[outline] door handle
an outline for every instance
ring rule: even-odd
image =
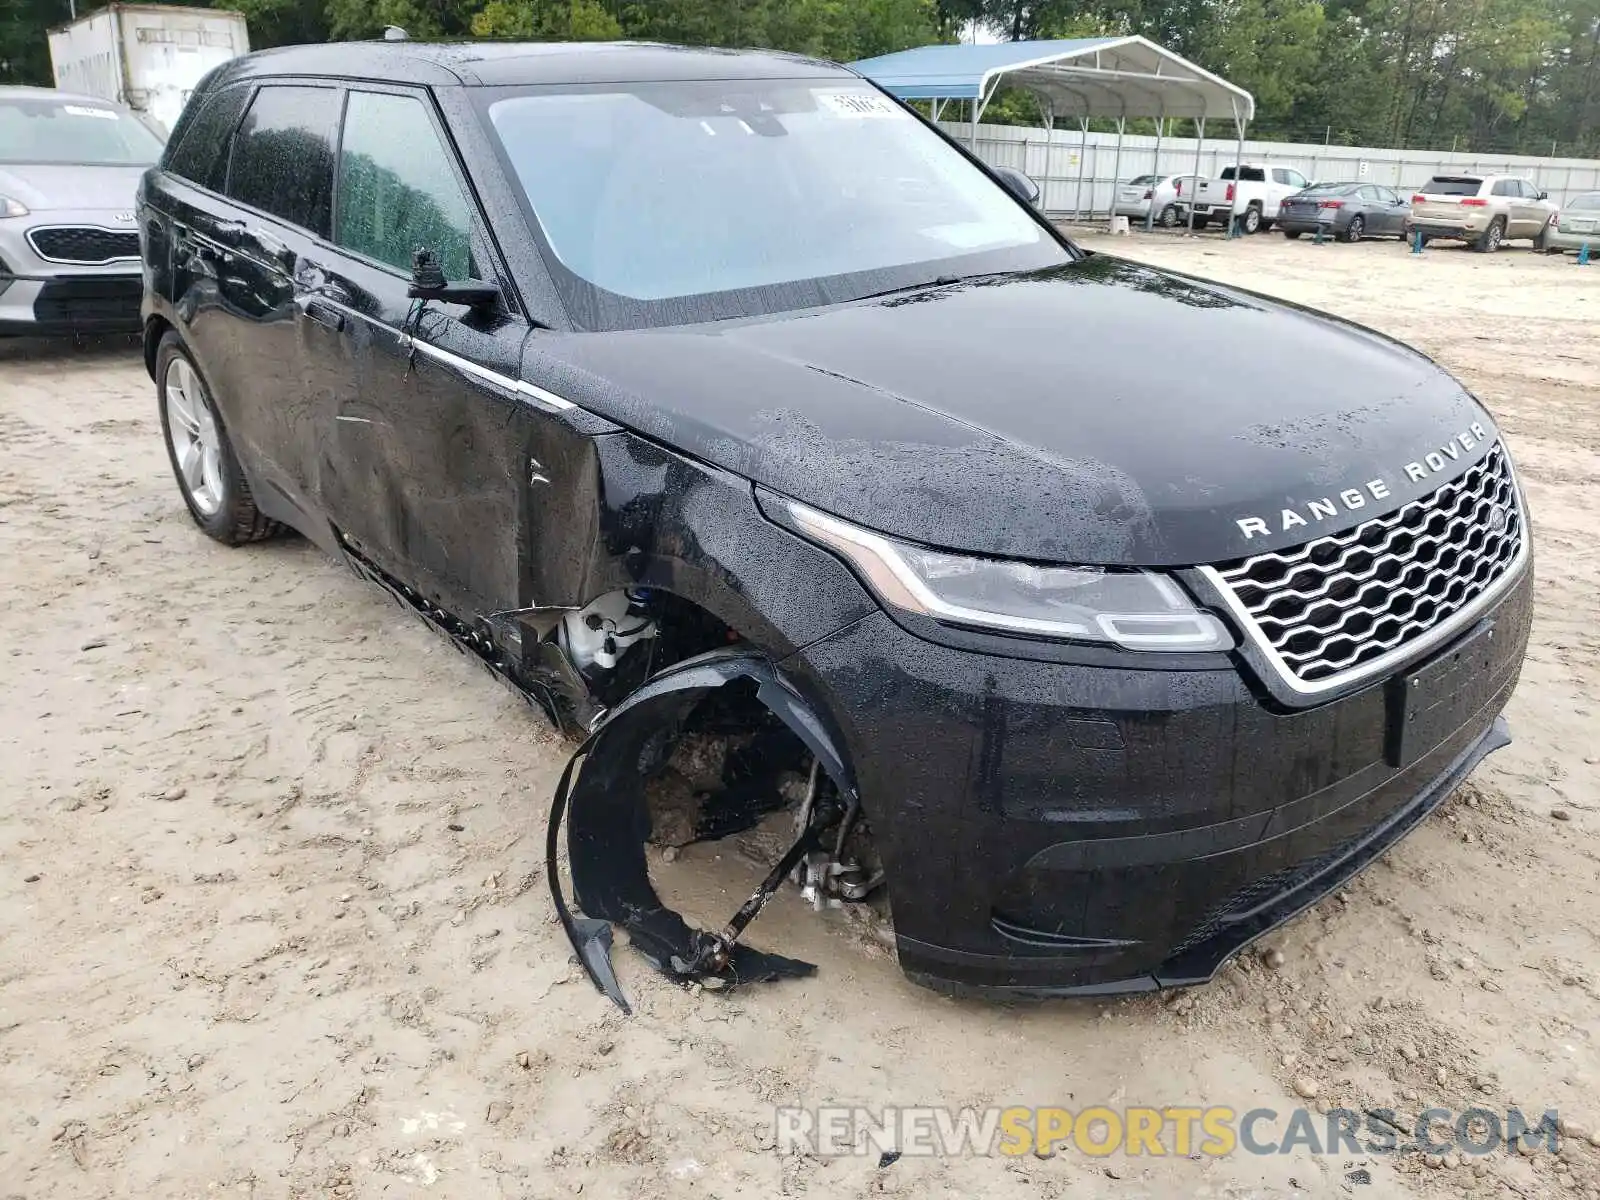
[[[296,303],[308,319],[336,333],[342,332],[345,325],[345,315],[331,304],[325,302],[314,296],[303,295],[296,298]]]

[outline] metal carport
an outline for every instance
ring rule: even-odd
[[[1037,98],[1047,131],[1058,117],[1076,117],[1085,136],[1090,118],[1115,119],[1118,137],[1114,175],[1119,179],[1123,136],[1128,118],[1151,118],[1157,123],[1156,160],[1169,121],[1191,119],[1196,127],[1196,174],[1207,120],[1232,119],[1241,158],[1245,131],[1255,109],[1252,94],[1140,36],[1109,37],[986,44],[932,45],[858,61],[853,68],[902,100],[929,100],[935,121],[949,101],[966,102],[970,114],[971,140],[975,143],[981,114],[1002,83],[1027,90]],[[1080,193],[1085,155],[1079,155]]]

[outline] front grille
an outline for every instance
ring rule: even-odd
[[[1235,609],[1251,635],[1288,676],[1304,685],[1359,675],[1362,667],[1406,646],[1467,609],[1498,582],[1519,558],[1526,535],[1508,456],[1497,442],[1485,457],[1457,479],[1390,514],[1289,550],[1270,552],[1216,566],[1212,577],[1232,593]]]
[[[84,226],[59,226],[30,230],[27,235],[29,242],[41,257],[52,262],[96,265],[119,261],[138,260],[140,251],[137,232],[113,230]]]

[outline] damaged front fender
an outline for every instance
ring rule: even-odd
[[[645,791],[649,765],[691,712],[711,692],[742,680],[754,685],[756,701],[799,738],[849,808],[860,806],[853,775],[826,723],[766,657],[743,650],[723,650],[686,660],[655,677],[613,708],[568,762],[553,800],[547,833],[547,870],[555,909],[586,973],[601,992],[631,1014],[610,959],[613,922],[628,931],[632,943],[655,968],[676,981],[716,981],[725,988],[760,980],[808,975],[816,968],[811,964],[759,951],[738,943],[739,936],[800,858],[815,845],[818,830],[808,817],[794,844],[720,933],[696,930],[662,902],[649,881],[644,846],[652,831]],[[563,819],[568,825],[568,852],[574,895],[581,917],[570,911],[563,894],[557,865]]]

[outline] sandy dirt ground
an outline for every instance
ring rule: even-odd
[[[1007,1197],[1600,1196],[1600,1153],[1582,1134],[1600,1124],[1600,857],[1600,599],[1600,273],[1517,249],[1489,257],[1438,247],[1415,259],[1398,243],[1315,246],[1265,235],[1249,240],[1088,238],[1095,246],[1324,307],[1415,343],[1463,378],[1496,412],[1519,459],[1538,534],[1538,609],[1529,661],[1509,713],[1517,739],[1394,853],[1201,989],[1174,996],[1004,1007],[945,999],[905,983],[889,954],[785,892],[750,938],[819,963],[815,978],[720,996],[675,989],[620,947],[616,962],[638,1014],[625,1020],[583,981],[551,916],[541,858],[546,803],[568,750],[528,708],[381,597],[299,539],[231,551],[202,538],[184,514],[162,449],[151,383],[127,346],[0,347],[0,1197],[728,1197],[917,1195]],[[774,1151],[773,1105],[1206,1105],[1291,1110],[1300,1091],[1322,1106],[1558,1109],[1573,1126],[1560,1154],[1426,1162],[1416,1155],[1133,1157],[826,1159]],[[669,873],[728,911],[757,875],[729,846],[687,850]],[[1264,401],[1293,378],[1261,378]]]

